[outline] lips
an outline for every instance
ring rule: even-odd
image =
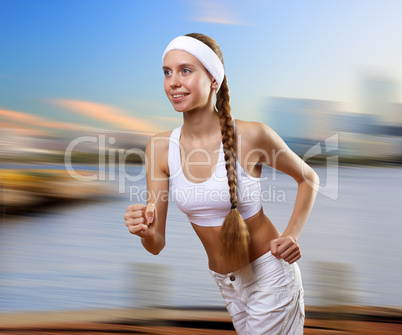
[[[171,94],[172,98],[172,99],[174,102],[178,102],[182,100],[186,96],[190,94],[188,93],[173,93],[175,94]]]

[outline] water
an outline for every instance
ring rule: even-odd
[[[208,271],[206,254],[186,218],[171,201],[169,207],[167,229],[167,246],[157,257],[145,251],[137,237],[129,234],[123,219],[126,206],[130,204],[130,191],[144,191],[146,182],[142,179],[135,182],[128,182],[123,193],[118,195],[116,182],[115,198],[106,202],[64,206],[52,212],[21,219],[4,219],[0,226],[0,312],[35,310],[127,307],[138,307],[144,304],[159,304],[178,307],[189,306],[224,306],[219,292]],[[303,255],[302,259],[298,262],[302,272],[306,295],[306,305],[315,305],[323,302],[322,293],[336,289],[345,294],[348,302],[364,305],[389,306],[402,306],[402,269],[400,236],[402,236],[401,213],[402,170],[397,168],[368,168],[342,167],[339,171],[339,197],[335,201],[319,193],[315,206],[299,240]],[[283,230],[290,216],[296,194],[296,183],[288,176],[265,169],[264,176],[268,179],[263,183],[264,195],[264,211],[279,229]],[[326,168],[315,168],[325,185]],[[131,167],[130,174],[134,176],[140,174],[141,167]]]

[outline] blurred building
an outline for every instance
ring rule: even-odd
[[[312,147],[318,143],[323,142],[329,137],[343,131],[342,126],[348,115],[342,112],[343,107],[341,103],[321,100],[272,97],[269,98],[267,112],[264,116],[265,123],[275,130],[286,142],[293,151],[302,156]],[[348,124],[349,129],[345,129],[345,131],[359,128],[361,126],[352,118]]]
[[[393,105],[392,110],[392,114],[394,122],[393,123],[397,126],[402,127],[402,105],[401,103],[397,104],[398,103],[394,104]]]
[[[372,117],[373,121],[368,136],[361,135],[361,139],[367,143],[366,149],[370,151],[370,154],[384,160],[399,160],[402,155],[402,104],[396,103],[398,86],[396,82],[384,74],[377,73],[375,74],[365,74],[361,81],[362,93],[362,112]]]
[[[380,74],[364,74],[363,78],[360,83],[362,89],[361,100],[361,108],[362,113],[369,115],[375,118],[378,124],[391,124],[395,122],[394,111],[394,107],[397,95],[397,84],[392,80]]]
[[[391,103],[389,99],[393,96],[389,91],[393,91],[393,86],[388,83],[382,84],[367,83],[365,91],[368,96],[363,105],[367,107],[367,112],[358,114],[347,112],[344,104],[338,102],[308,99],[299,99],[271,97],[268,102],[267,112],[264,116],[265,123],[271,127],[284,139],[291,149],[301,156],[318,143],[324,144],[326,139],[334,135],[338,135],[338,150],[329,154],[347,158],[385,160],[390,161],[399,160],[402,155],[402,133],[401,120],[402,108],[400,104]],[[324,147],[321,154],[326,155]],[[394,121],[391,125],[390,120]]]

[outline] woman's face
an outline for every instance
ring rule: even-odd
[[[192,110],[204,108],[213,108],[213,102],[214,92],[213,88],[216,84],[213,78],[196,57],[185,51],[177,50],[172,50],[165,56],[163,64],[163,69],[165,77],[164,82],[164,89],[167,96],[176,111],[181,112],[186,112]]]

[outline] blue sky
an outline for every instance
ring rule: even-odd
[[[304,0],[196,1],[192,0],[164,1],[118,0],[0,0],[0,110],[31,114],[43,119],[104,128],[121,129],[117,123],[111,123],[105,114],[109,112],[123,117],[129,117],[160,129],[172,127],[180,123],[180,115],[173,110],[164,94],[160,55],[173,37],[191,32],[200,32],[211,36],[221,45],[231,94],[233,114],[236,118],[263,121],[268,99],[272,96],[338,101],[348,104],[349,111],[359,112],[360,77],[367,72],[377,73],[398,83],[402,80],[402,0]],[[394,102],[402,102],[401,90],[399,85]],[[0,122],[15,123],[16,118],[1,119],[0,113]],[[105,113],[97,115],[97,107]]]

